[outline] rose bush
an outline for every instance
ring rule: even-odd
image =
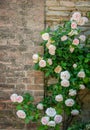
[[[90,79],[90,54],[88,49],[86,46],[87,42],[88,44],[88,40],[86,37],[81,31],[79,27],[83,25],[89,21],[86,17],[82,17],[81,13],[77,12],[73,13],[71,19],[63,24],[63,26],[58,26],[58,28],[54,30],[52,30],[49,28],[43,31],[42,33],[42,37],[43,41],[41,44],[44,48],[44,53],[43,55],[37,54],[33,54],[32,59],[33,57],[33,62],[35,63],[34,68],[34,69],[39,70],[44,72],[46,81],[44,86],[45,88],[44,97],[42,101],[37,105],[33,105],[33,103],[32,103],[25,102],[27,100],[24,98],[17,97],[17,93],[11,96],[11,101],[20,103],[21,104],[19,110],[23,111],[26,113],[21,112],[19,117],[24,118],[26,122],[29,122],[29,118],[31,120],[36,119],[40,119],[41,125],[38,129],[41,130],[48,130],[50,127],[55,130],[59,130],[61,125],[63,130],[67,130],[68,127],[74,116],[77,116],[81,111],[81,106],[79,98],[79,91],[89,87]],[[57,82],[54,84],[48,85],[48,79],[50,78],[53,77],[57,79]],[[31,114],[29,109],[30,108],[28,108],[31,103],[31,109],[32,109]],[[44,109],[45,113],[42,113]]]

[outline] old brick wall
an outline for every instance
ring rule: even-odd
[[[24,128],[25,125],[18,120],[19,119],[15,116],[15,112],[16,111],[12,110],[12,103],[10,103],[10,94],[14,93],[18,93],[19,94],[27,91],[31,93],[35,96],[38,96],[37,100],[43,96],[43,74],[40,72],[36,72],[33,70],[33,66],[32,57],[33,53],[41,52],[44,50],[39,46],[38,45],[41,40],[40,33],[40,32],[44,27],[44,1],[42,0],[0,0],[0,130],[5,129],[8,127],[8,130],[16,128]]]

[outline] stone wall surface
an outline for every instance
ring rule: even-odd
[[[78,10],[78,11],[82,12],[82,15],[85,16],[90,12],[90,0],[0,0],[0,130],[16,130],[14,129],[20,130],[20,129],[24,130],[29,129],[31,130],[31,127],[35,130],[35,124],[30,124],[32,125],[27,126],[20,120],[15,115],[15,111],[14,111],[12,103],[10,101],[10,96],[12,93],[16,93],[21,94],[24,92],[30,92],[33,96],[37,97],[35,101],[39,101],[43,96],[43,85],[44,87],[43,81],[44,83],[43,73],[36,71],[33,70],[33,66],[32,57],[33,53],[37,53],[38,52],[43,53],[43,48],[39,46],[40,41],[41,43],[40,31],[44,29],[44,25],[53,27],[53,29],[57,25],[62,23],[62,21],[67,20],[70,18],[71,12]],[[90,111],[89,106],[90,102],[89,97],[89,93],[85,99],[84,98],[84,103],[86,103],[83,115],[88,119],[90,115]],[[90,35],[90,24],[89,22],[86,26],[82,27],[85,33]],[[53,81],[54,82],[56,81],[52,79],[49,83]],[[85,109],[89,110],[86,113]],[[44,12],[44,8],[45,6],[45,10]],[[45,17],[45,21],[44,23],[44,19]]]

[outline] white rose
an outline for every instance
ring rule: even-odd
[[[24,111],[22,110],[18,110],[16,113],[19,118],[24,119],[26,118],[26,115]]]
[[[77,24],[81,26],[85,24],[85,20],[81,17],[77,22]]]
[[[61,37],[61,41],[63,41],[67,40],[67,36],[65,35]]]
[[[52,55],[55,55],[56,46],[52,45],[51,45],[47,48],[49,49],[49,53]]]
[[[52,59],[49,58],[47,61],[49,65],[52,65]]]
[[[74,100],[70,98],[70,99],[65,100],[65,105],[69,107],[72,107],[75,103],[75,101]]]
[[[43,68],[46,67],[46,61],[44,60],[40,60],[39,62],[39,66]]]
[[[49,117],[45,116],[46,117],[42,117],[41,122],[43,125],[47,125],[49,121]]]
[[[37,109],[42,110],[43,110],[43,105],[44,104],[40,103],[37,105]]]
[[[10,98],[12,102],[17,102],[17,99],[18,95],[14,93],[14,94],[11,95]]]
[[[56,95],[55,99],[58,103],[59,102],[63,101],[63,97],[60,93],[59,95]]]
[[[75,109],[71,111],[71,113],[74,117],[75,116],[79,114],[79,111],[76,109]]]
[[[82,18],[86,24],[88,22],[88,18],[86,17],[82,17]]]
[[[45,40],[49,40],[49,34],[48,33],[44,33],[43,35],[42,33],[42,39]]]
[[[49,54],[51,55],[55,55],[55,50],[49,50]]]
[[[85,72],[84,71],[81,71],[78,73],[78,77],[83,78],[85,78]]]
[[[54,108],[50,107],[51,108],[47,108],[46,113],[48,116],[53,117],[56,115],[56,110]]]
[[[79,85],[81,90],[85,89],[85,85],[81,84]]]
[[[62,116],[60,115],[56,115],[54,118],[55,123],[58,124],[62,122]]]
[[[65,79],[61,81],[61,86],[65,87],[69,87],[70,86],[70,82],[67,80]]]
[[[76,68],[77,66],[77,64],[73,64],[73,68]]]
[[[79,12],[74,12],[72,16],[72,20],[78,21],[81,17],[81,13]]]
[[[17,96],[16,101],[17,99],[18,104],[19,103],[23,102],[23,97],[21,96]]]
[[[77,93],[77,91],[73,89],[70,89],[69,92],[70,97],[71,96],[75,96]]]
[[[55,127],[56,124],[55,121],[49,121],[47,125],[53,127]]]
[[[63,79],[64,79],[68,80],[70,77],[70,73],[67,71],[62,71],[60,74],[60,78]]]
[[[84,42],[86,40],[86,36],[85,35],[81,35],[80,34],[79,39]]]

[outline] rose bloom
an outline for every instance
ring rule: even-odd
[[[16,101],[17,99],[18,104],[19,103],[23,102],[23,97],[21,96],[17,96]]]
[[[47,61],[49,65],[52,65],[52,59],[49,58]]]
[[[62,69],[61,66],[58,65],[58,66],[54,69],[55,73],[60,73]]]
[[[58,103],[59,102],[63,101],[63,97],[60,93],[59,95],[56,95],[55,99]]]
[[[71,113],[74,117],[75,116],[79,114],[79,111],[76,109],[75,109],[71,111]]]
[[[42,110],[43,110],[43,105],[44,104],[40,103],[37,105],[37,109]]]
[[[24,119],[26,118],[26,115],[24,111],[22,110],[18,110],[16,113],[19,118]]]
[[[77,93],[77,91],[73,89],[70,89],[69,92],[70,97],[71,96],[75,96]]]
[[[49,50],[49,54],[54,55],[55,55],[55,50]]]
[[[77,64],[73,64],[73,68],[76,68],[77,66]]]
[[[62,122],[62,116],[60,115],[56,115],[54,118],[55,123],[58,124]]]
[[[86,36],[85,35],[81,35],[80,34],[79,39],[84,42],[86,40]]]
[[[55,127],[56,124],[55,121],[49,121],[47,125],[51,127]]]
[[[44,60],[40,60],[39,62],[39,66],[43,68],[46,66],[46,61]]]
[[[85,85],[81,84],[79,85],[81,90],[85,89]]]
[[[70,46],[70,52],[73,53],[74,49],[74,47]]]
[[[74,39],[72,44],[77,46],[79,44],[79,40],[75,38],[76,39]]]
[[[43,125],[47,125],[49,121],[49,117],[45,116],[43,118],[42,116],[41,122]]]
[[[10,98],[12,102],[17,102],[17,99],[18,95],[14,93],[14,94],[11,95]]]
[[[56,110],[54,108],[50,107],[51,108],[47,108],[46,113],[48,116],[53,117],[56,115]]]
[[[60,74],[60,78],[63,80],[64,79],[68,80],[70,77],[70,73],[67,71],[62,71]]]
[[[70,86],[70,82],[67,80],[65,79],[61,81],[61,86],[65,87],[69,87]]]
[[[43,35],[42,33],[42,39],[45,40],[49,40],[49,34],[48,33],[44,33]]]
[[[85,24],[85,22],[83,18],[80,18],[78,22],[77,20],[77,24],[81,26]]]
[[[72,107],[75,103],[75,101],[74,100],[70,98],[70,99],[65,100],[65,105],[69,107]]]
[[[71,24],[71,28],[74,29],[78,28],[77,27],[77,23],[76,22],[72,22]]]
[[[82,17],[82,18],[86,24],[88,22],[88,18],[86,17]]]
[[[73,20],[78,21],[81,17],[81,13],[79,12],[75,12],[74,14],[73,12],[72,19]]]
[[[83,78],[85,78],[85,72],[84,71],[81,71],[78,73],[78,77]]]
[[[67,40],[67,36],[65,35],[61,37],[61,41],[66,41]]]

